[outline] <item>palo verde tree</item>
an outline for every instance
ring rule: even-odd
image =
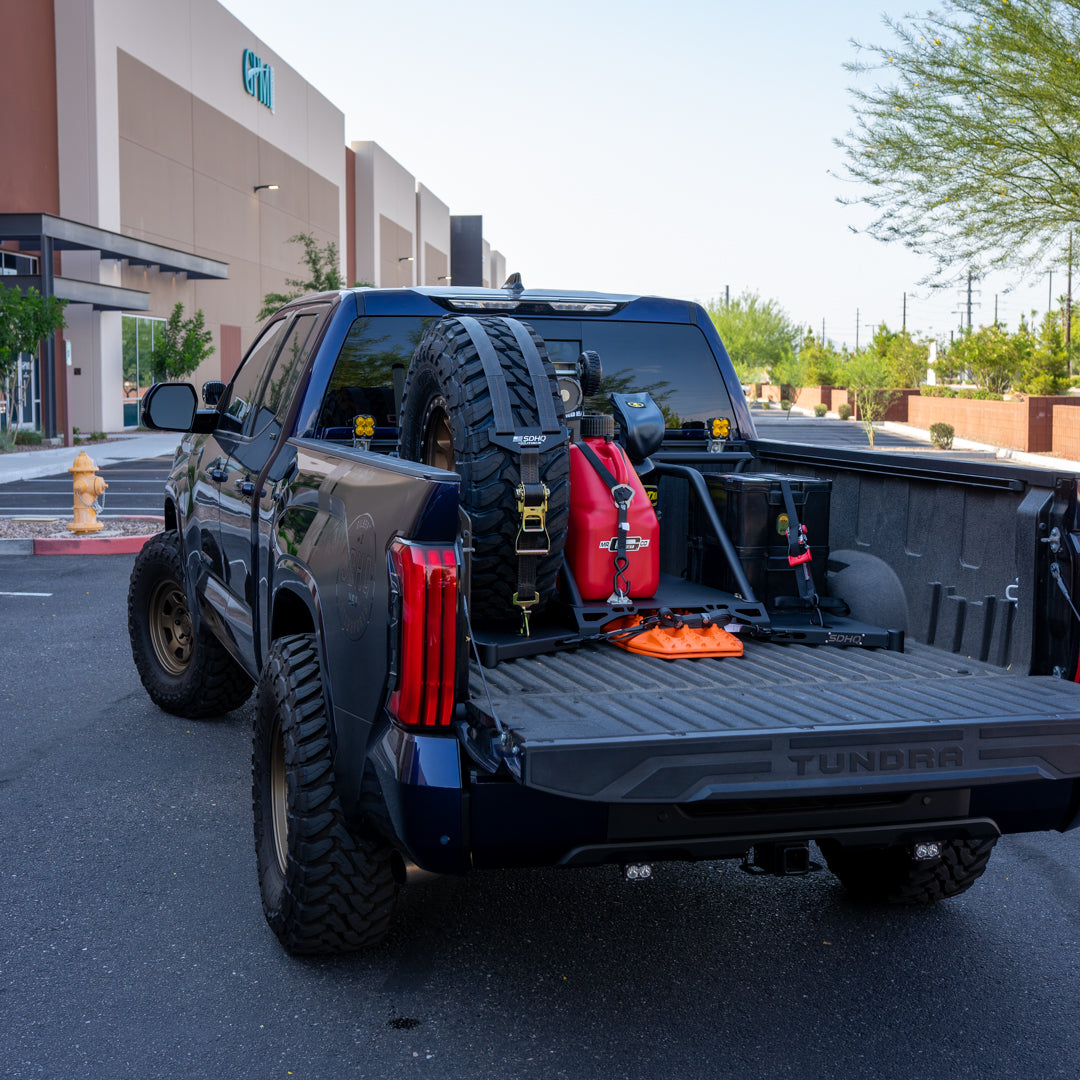
[[[153,347],[150,354],[150,364],[153,381],[157,382],[184,378],[196,370],[201,362],[213,354],[212,333],[204,327],[204,312],[200,308],[190,318],[184,319],[184,305],[178,302],[166,321],[164,327],[155,335]]]
[[[7,424],[2,443],[5,447],[12,445],[20,419],[19,410],[26,386],[18,380],[17,362],[20,354],[36,354],[42,341],[66,326],[63,310],[66,302],[55,297],[42,297],[35,288],[30,288],[24,296],[18,289],[0,287],[0,381],[8,407]]]
[[[307,279],[285,278],[290,291],[284,293],[272,292],[265,295],[263,305],[256,318],[261,322],[291,300],[309,294],[340,289],[345,286],[340,270],[337,245],[331,241],[320,247],[310,234],[302,233],[290,237],[289,242],[303,245],[302,263],[308,269]]]
[[[875,446],[876,424],[882,422],[890,406],[897,396],[897,391],[893,388],[895,381],[889,363],[871,347],[863,348],[845,364],[844,375],[849,391],[853,394],[858,412],[858,418],[862,424],[871,448]]]
[[[877,214],[867,231],[880,240],[899,240],[936,260],[938,278],[996,268],[1031,269],[1064,250],[1068,233],[1080,220],[1080,5],[1080,0],[944,0],[933,12],[900,20],[884,19],[894,39],[887,45],[858,46],[869,56],[847,66],[858,77],[852,91],[857,125],[837,144],[844,152],[848,177],[866,186],[862,194],[848,201],[868,204]]]
[[[742,381],[755,381],[761,377],[761,373],[774,365],[793,356],[801,331],[775,299],[763,300],[754,292],[746,291],[729,303],[719,300],[706,304],[707,311],[723,342]]]

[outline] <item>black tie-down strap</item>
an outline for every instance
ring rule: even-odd
[[[550,541],[546,520],[550,491],[540,478],[539,452],[554,447],[565,439],[565,428],[558,420],[549,378],[536,344],[525,327],[512,318],[500,319],[514,336],[524,361],[540,428],[516,430],[503,360],[488,335],[486,327],[475,318],[459,315],[459,320],[477,351],[491,395],[493,424],[488,434],[491,441],[519,455],[519,482],[516,489],[517,509],[520,519],[515,545],[518,562],[518,586],[512,601],[522,612],[522,634],[529,635],[529,613],[541,598],[537,588],[537,562],[550,553]]]
[[[789,525],[786,530],[788,565],[794,569],[799,597],[812,608],[811,621],[816,625],[821,625],[820,601],[815,589],[809,566],[812,559],[812,554],[809,546],[806,526],[800,523],[790,485],[786,478],[779,479]]]
[[[610,604],[624,604],[629,602],[630,598],[628,593],[631,583],[625,574],[630,564],[626,554],[629,529],[628,510],[635,492],[631,485],[620,483],[605,465],[596,453],[584,440],[576,444],[589,463],[609,489],[618,515],[618,522],[614,563],[613,590],[607,601]]]
[[[515,547],[518,558],[518,586],[513,598],[514,605],[521,609],[522,617],[521,633],[529,636],[529,612],[540,598],[536,585],[537,558],[549,554],[550,539],[546,524],[549,490],[540,480],[538,450],[524,447],[520,452],[520,482],[517,489],[517,507],[521,520],[517,534]]]
[[[504,370],[501,361],[484,328],[475,318],[467,316],[458,316],[458,320],[466,331],[476,350],[482,365],[491,396],[494,427],[494,431],[499,435],[512,435],[514,430],[513,418]]]

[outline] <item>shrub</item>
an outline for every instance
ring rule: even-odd
[[[814,407],[814,415],[819,418],[824,417],[827,413],[828,409],[825,403],[817,403]]]
[[[769,409],[772,407],[772,403],[770,399],[766,398],[762,402],[762,407],[765,409]]]
[[[792,406],[791,400],[785,398],[780,401],[780,407],[784,412],[789,412]]]
[[[947,450],[952,448],[955,431],[954,427],[947,423],[939,422],[931,425],[929,431],[932,444],[940,449]]]
[[[838,406],[837,411],[840,420],[845,421],[851,418],[853,411],[851,404],[843,403]]]
[[[14,436],[14,445],[41,445],[43,440],[42,433],[30,430],[17,430]]]

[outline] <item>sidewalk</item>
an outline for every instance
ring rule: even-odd
[[[124,461],[173,455],[181,436],[175,433],[163,432],[116,433],[108,436],[118,441],[102,443],[85,443],[75,447],[59,447],[40,450],[15,452],[0,454],[0,484],[63,473],[70,467],[81,450],[85,450],[98,467]]]

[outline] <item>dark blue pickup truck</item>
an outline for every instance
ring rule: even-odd
[[[265,326],[229,384],[184,385],[155,385],[143,401],[146,426],[184,432],[165,491],[165,529],[137,557],[129,592],[129,632],[143,685],[161,708],[188,718],[222,715],[258,691],[252,756],[255,841],[265,916],[287,950],[303,954],[362,948],[386,932],[398,888],[414,873],[458,874],[487,867],[621,865],[636,880],[664,861],[739,858],[756,873],[799,874],[814,869],[812,842],[849,892],[865,901],[927,903],[963,892],[982,872],[1000,834],[1080,825],[1080,624],[1073,606],[1080,564],[1077,477],[1048,471],[899,454],[832,450],[759,440],[731,362],[699,305],[649,297],[525,290],[518,281],[502,289],[350,290],[293,301]],[[595,569],[603,589],[583,584]]]

